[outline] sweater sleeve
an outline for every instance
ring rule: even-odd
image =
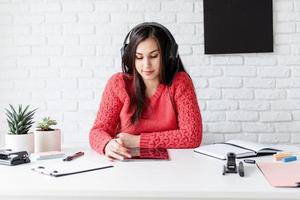
[[[192,81],[186,73],[182,73],[182,72],[177,74],[172,87],[170,88],[174,90],[174,103],[176,107],[177,111],[178,129],[158,132],[146,133],[141,133],[140,144],[140,148],[195,148],[201,144],[202,136],[202,121],[200,111],[197,100],[194,87]]]
[[[90,144],[93,149],[101,154],[104,154],[104,149],[107,143],[115,136],[115,132],[119,122],[119,115],[123,104],[120,99],[118,94],[120,93],[121,85],[122,74],[118,73],[110,78],[106,86],[102,95],[102,98],[93,127],[92,128],[89,135],[89,140]]]

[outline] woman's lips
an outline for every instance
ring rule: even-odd
[[[142,72],[146,75],[151,75],[154,71],[144,71]]]

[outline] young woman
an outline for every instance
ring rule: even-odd
[[[173,37],[167,28],[157,23],[142,23],[133,28],[126,36],[122,50],[122,73],[117,73],[110,78],[103,93],[102,98],[95,122],[90,132],[90,144],[92,148],[101,154],[105,154],[108,158],[120,160],[131,157],[129,149],[137,147],[144,148],[193,148],[200,145],[202,138],[202,122],[199,108],[192,81],[188,74],[185,71],[178,53],[178,47]]]

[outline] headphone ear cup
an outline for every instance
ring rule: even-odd
[[[169,63],[171,67],[171,68],[168,73],[167,76],[168,77],[169,77],[167,81],[168,84],[172,84],[177,72],[178,72],[180,67],[179,66],[179,61],[178,57],[174,58],[175,57],[170,58],[172,57],[169,58]]]
[[[128,67],[128,44],[125,44],[121,49],[121,58],[122,62],[123,70],[125,70],[125,72],[129,72],[130,71]]]
[[[169,60],[170,58],[170,61],[172,64],[174,75],[175,75],[175,74],[179,69],[179,59],[178,50],[178,46],[175,42],[175,44],[171,44],[170,55]]]
[[[126,52],[125,52],[127,48],[128,44],[125,44],[121,49],[121,58],[123,58],[123,57]]]
[[[171,44],[170,55],[171,58],[173,59],[177,59],[178,57],[178,46],[175,42],[175,44]]]

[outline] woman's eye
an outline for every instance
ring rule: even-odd
[[[159,56],[157,54],[155,55],[151,55],[151,58],[155,58]]]
[[[140,60],[144,58],[136,56],[136,59]]]

